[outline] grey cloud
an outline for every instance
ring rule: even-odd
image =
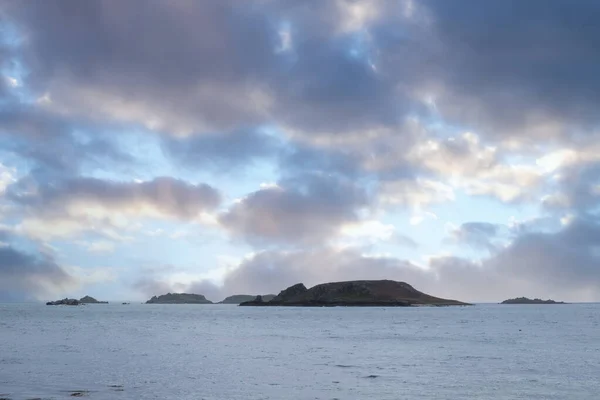
[[[7,79],[4,76],[0,75],[0,101],[5,101],[9,96],[9,92]],[[0,53],[0,57],[2,57],[1,55]]]
[[[157,296],[163,294],[170,293],[189,292],[186,284],[180,284],[172,285],[166,282],[162,281],[158,279],[146,278],[144,277],[134,282],[132,286],[134,290],[140,293],[149,298],[156,295]]]
[[[245,260],[234,270],[227,274],[223,286],[217,286],[207,281],[191,282],[164,286],[160,280],[156,281],[149,285],[143,284],[155,290],[172,290],[189,291],[205,295],[211,299],[221,299],[232,294],[256,294],[277,293],[281,290],[295,283],[302,282],[309,286],[328,281],[337,280],[362,279],[386,279],[393,278],[417,284],[422,283],[426,276],[423,271],[407,262],[391,258],[379,258],[362,256],[357,252],[350,250],[341,251],[330,248],[318,248],[320,249],[287,252],[279,251],[263,251]]]
[[[308,286],[331,281],[362,279],[391,279],[409,282],[420,290],[439,296],[475,302],[488,301],[500,301],[507,298],[519,296],[554,298],[569,301],[598,301],[600,290],[600,224],[596,221],[577,220],[560,230],[552,233],[527,233],[519,235],[507,247],[497,247],[491,255],[478,261],[452,256],[432,257],[424,269],[407,261],[392,257],[379,257],[364,255],[359,250],[324,247],[315,247],[311,250],[284,251],[278,250],[263,251],[243,260],[237,268],[227,273],[218,292],[209,281],[191,282],[168,286],[186,290],[193,289],[202,294],[202,290],[220,297],[243,293],[263,293],[276,292],[295,283],[302,282]],[[498,228],[480,224],[470,224],[468,229],[491,235]]]
[[[0,244],[0,301],[17,301],[30,300],[51,295],[55,292],[60,291],[75,283],[75,279],[60,267],[52,255],[41,252],[28,252],[15,247],[11,243]],[[12,234],[4,232],[1,236],[3,240],[14,239]]]
[[[282,144],[279,139],[255,129],[225,133],[216,133],[182,138],[164,137],[162,149],[177,163],[196,168],[210,168],[219,171],[230,171],[253,163],[260,160],[266,160],[275,157],[281,149]]]
[[[201,212],[215,209],[220,203],[221,197],[218,191],[206,184],[192,184],[169,177],[159,177],[150,181],[140,182],[120,182],[81,177],[49,183],[29,182],[29,186],[24,186],[28,181],[23,180],[8,187],[7,192],[8,198],[14,202],[35,210],[39,215],[60,215],[66,212],[69,205],[81,202],[91,205],[98,205],[116,211],[135,212],[147,205],[154,207],[160,212],[175,218],[188,219],[195,217]]]
[[[491,256],[478,263],[455,257],[441,257],[432,261],[432,267],[438,271],[440,281],[449,283],[451,289],[456,281],[464,281],[465,288],[472,296],[496,300],[513,296],[560,297],[577,301],[597,301],[600,287],[600,252],[600,226],[597,219],[592,218],[587,220],[577,219],[560,230],[552,232],[527,232],[519,235],[506,247],[500,248]]]
[[[298,61],[289,72],[289,83],[284,88],[282,96],[286,106],[279,110],[281,118],[285,124],[299,127],[307,131],[323,131],[346,132],[358,131],[372,127],[392,125],[399,123],[406,110],[406,99],[396,95],[393,89],[365,60],[348,55],[348,43],[332,43],[328,46],[314,42],[307,42],[298,49]]]
[[[478,262],[456,257],[438,257],[430,260],[428,270],[417,267],[408,262],[394,258],[369,257],[350,250],[325,249],[299,252],[263,252],[244,262],[226,277],[224,289],[227,293],[274,291],[294,283],[303,282],[309,285],[335,280],[368,279],[388,279],[403,280],[415,285],[419,289],[436,295],[470,301],[498,301],[509,297],[522,296],[553,297],[573,301],[598,301],[600,291],[600,262],[598,250],[600,246],[600,229],[598,224],[578,221],[558,232],[520,235],[507,248],[499,248],[496,253]]]
[[[391,239],[392,243],[409,248],[415,249],[419,247],[419,244],[413,239],[408,236],[396,233]]]
[[[598,188],[600,184],[600,163],[596,162],[581,162],[562,169],[559,178],[557,179],[550,196],[543,201],[544,208],[549,211],[568,212],[584,215],[592,211],[596,211],[600,197],[600,192]]]
[[[500,126],[502,132],[522,133],[518,126],[560,119],[573,125],[595,123],[598,83],[590,56],[597,46],[597,25],[589,21],[599,6],[593,1],[502,1],[482,2],[466,0],[450,5],[442,0],[413,2],[414,15],[403,11],[406,2],[374,2],[362,5],[376,11],[376,17],[351,31],[344,31],[345,8],[362,4],[343,2],[312,2],[300,4],[263,1],[241,6],[229,2],[203,3],[186,1],[175,3],[151,2],[142,10],[135,4],[108,1],[80,2],[48,1],[37,7],[17,2],[6,8],[10,17],[25,31],[30,39],[23,48],[24,60],[31,70],[30,84],[38,91],[53,91],[58,102],[70,109],[142,123],[150,127],[171,131],[234,130],[273,121],[311,135],[321,131],[333,134],[387,126],[397,127],[409,115],[428,115],[419,96],[435,91],[442,115],[462,125],[476,126],[486,132]],[[278,52],[279,32],[284,21],[290,25],[290,51]],[[131,19],[135,18],[137,29],[131,30]]]
[[[484,222],[469,222],[463,224],[459,227],[451,232],[452,238],[455,241],[460,244],[467,244],[477,249],[496,250],[496,245],[494,244],[494,240],[501,232],[502,228],[501,225]]]
[[[294,176],[307,171],[332,175],[335,174],[344,177],[357,178],[364,174],[360,167],[360,155],[354,152],[342,149],[318,148],[298,143],[280,153],[280,165],[284,175]]]
[[[525,51],[523,43],[540,44],[542,35],[517,16],[518,30],[514,34],[502,29],[502,18],[515,13],[502,12],[514,6],[531,16],[536,5],[508,2],[462,3],[454,8],[434,0],[414,5],[422,13],[431,15],[430,23],[424,24],[420,16],[404,16],[402,2],[374,2],[368,5],[380,14],[356,31],[343,32],[345,2],[313,2],[300,5],[288,2],[258,2],[240,7],[226,2],[211,4],[184,1],[176,4],[151,2],[141,12],[136,4],[101,1],[81,3],[48,1],[38,8],[19,3],[8,7],[8,14],[31,38],[22,49],[24,62],[32,72],[27,82],[37,93],[51,92],[53,100],[48,109],[65,115],[142,124],[159,132],[205,134],[197,138],[165,138],[163,147],[168,155],[189,165],[227,170],[271,155],[275,145],[266,137],[244,129],[270,122],[305,138],[329,137],[336,138],[387,126],[389,140],[374,141],[366,134],[361,150],[326,149],[298,142],[287,143],[294,149],[280,158],[282,171],[305,167],[314,162],[343,173],[356,175],[372,167],[384,180],[422,173],[422,160],[413,160],[413,166],[404,159],[414,138],[402,128],[408,115],[428,116],[419,97],[431,87],[442,87],[438,105],[442,115],[466,126],[488,123],[487,128],[510,121],[522,125],[539,108],[549,116],[580,117],[577,112],[555,110],[560,104],[551,104],[571,93],[593,105],[593,94],[587,95],[581,85],[560,86],[555,79],[542,78],[545,64],[564,72],[574,68],[563,55],[579,38],[575,22],[590,2],[582,2],[570,8],[568,21],[559,24],[557,2],[541,12],[538,23],[542,32],[566,31],[565,42],[556,42],[556,58],[551,50]],[[488,183],[470,188],[471,192],[522,199],[522,192]],[[292,38],[289,51],[277,52],[281,23],[288,22]],[[459,159],[466,150],[445,142],[445,152]],[[481,34],[488,27],[477,22],[482,19],[492,21],[489,33]],[[135,15],[137,30],[129,30]],[[556,91],[562,96],[541,96]],[[482,41],[475,38],[488,36],[493,39]]]
[[[190,293],[202,294],[208,299],[214,302],[219,302],[228,296],[224,294],[222,287],[219,286],[211,282],[205,281],[200,281],[198,282],[194,282],[187,287],[186,291]]]
[[[270,251],[262,252],[245,261],[227,276],[224,282],[224,288],[227,293],[268,293],[277,292],[295,283],[302,282],[309,286],[333,280],[375,279],[382,279],[393,278],[422,285],[425,275],[423,271],[407,262],[392,258],[379,258],[363,256],[356,252],[349,250],[341,251],[329,248],[323,248],[310,251],[284,252]]]
[[[597,221],[576,220],[557,233],[534,233],[521,236],[514,241],[510,246],[488,261],[491,267],[496,268],[522,281],[528,282],[534,287],[541,287],[547,292],[559,293],[566,296],[570,293],[578,293],[580,297],[597,300],[597,294],[600,287],[600,260],[598,250],[600,246],[600,227]]]
[[[343,224],[358,221],[358,210],[369,205],[369,197],[367,192],[346,179],[342,179],[317,175],[306,175],[282,181],[277,187],[268,187],[252,193],[234,205],[219,217],[220,223],[235,236],[241,237],[252,244],[261,245],[270,243],[291,244],[302,244],[321,243],[336,233]]]
[[[93,167],[104,167],[108,160],[114,168],[118,163],[129,164],[134,161],[130,155],[122,151],[107,132],[121,128],[109,123],[105,123],[101,126],[92,124],[88,121],[75,118],[68,118],[48,112],[34,105],[19,105],[11,104],[0,110],[0,137],[4,136],[6,140],[2,146],[4,150],[10,151],[31,162],[34,173],[44,176],[52,175],[56,176],[75,175],[84,164]]]
[[[481,234],[487,236],[495,236],[499,229],[496,224],[481,222],[471,222],[469,223],[464,223],[461,227],[464,232],[471,232]]]
[[[407,109],[407,96],[374,70],[369,61],[369,40],[358,35],[337,35],[333,26],[339,13],[338,7],[324,2],[313,2],[311,7],[282,6],[274,2],[259,2],[241,6],[233,2],[202,3],[187,1],[175,3],[151,2],[142,9],[136,4],[109,1],[79,2],[47,1],[38,8],[19,3],[8,7],[8,13],[29,38],[23,49],[24,59],[31,71],[29,82],[38,93],[51,92],[56,105],[68,111],[107,116],[173,132],[193,132],[204,129],[231,131],[246,126],[254,126],[275,119],[308,132],[313,130],[339,132],[397,123]],[[284,20],[292,26],[293,42],[292,54],[277,52],[280,26]],[[137,29],[131,30],[133,18]],[[330,33],[329,38],[322,34],[324,30]]]
[[[147,267],[143,269],[144,273],[143,277],[134,281],[131,285],[133,289],[147,298],[168,293],[179,293],[183,292],[188,293],[202,294],[208,299],[216,303],[226,297],[223,293],[223,288],[208,281],[182,282],[168,282],[163,279],[170,273],[178,272],[179,269],[171,265],[165,265],[156,267]]]
[[[519,134],[532,125],[555,121],[564,124],[561,134],[570,134],[573,129],[593,127],[598,121],[596,110],[599,99],[600,81],[592,68],[600,61],[597,51],[600,29],[593,16],[600,12],[600,4],[592,0],[569,2],[560,0],[506,1],[492,1],[462,0],[454,3],[441,0],[426,0],[423,4],[427,6],[431,14],[435,31],[444,47],[436,53],[437,66],[436,77],[446,89],[447,96],[442,95],[438,104],[442,112],[460,122],[476,126],[485,132],[493,133],[494,129],[505,134]],[[548,136],[547,129],[538,131],[540,135]]]
[[[220,198],[214,189],[165,178],[144,183],[121,183],[76,177],[83,159],[97,163],[128,159],[107,134],[115,124],[141,125],[164,134],[163,148],[170,158],[195,167],[211,167],[222,171],[277,154],[283,178],[278,188],[265,188],[248,195],[220,216],[220,223],[234,235],[256,245],[268,243],[313,245],[328,241],[344,223],[359,221],[359,210],[370,205],[369,184],[378,176],[390,203],[408,206],[452,199],[453,189],[436,179],[453,175],[464,180],[462,187],[468,193],[527,200],[539,183],[534,176],[523,180],[528,171],[502,169],[500,156],[482,157],[465,142],[441,141],[436,154],[447,157],[434,166],[423,159],[406,160],[406,154],[417,144],[416,136],[402,128],[407,116],[430,117],[422,99],[431,93],[443,121],[475,129],[487,145],[508,136],[540,145],[555,132],[577,141],[575,133],[589,136],[596,124],[600,81],[596,75],[599,26],[594,19],[600,9],[597,1],[530,0],[526,1],[428,0],[413,2],[417,16],[403,16],[401,2],[373,2],[378,15],[352,32],[344,31],[344,2],[255,2],[242,5],[232,2],[150,2],[143,7],[133,2],[51,0],[40,3],[4,2],[0,8],[28,39],[17,50],[26,70],[25,87],[34,97],[51,94],[42,104],[8,107],[0,111],[0,134],[9,139],[1,146],[36,164],[30,184],[22,182],[9,188],[9,198],[36,214],[63,213],[71,201],[92,201],[113,210],[147,204],[172,217],[187,219],[201,211],[217,208]],[[536,268],[546,267],[565,281],[565,294],[576,296],[585,276],[592,288],[596,281],[593,268],[595,231],[591,214],[597,206],[597,165],[587,164],[565,169],[555,187],[558,196],[546,200],[546,210],[573,213],[581,220],[557,233],[520,231],[508,248],[495,247],[493,256],[479,264],[456,258],[439,258],[432,261],[432,272],[409,275],[424,286],[460,297],[460,292],[494,296],[504,293],[491,287],[495,282],[515,292],[532,288],[544,293],[559,286]],[[268,123],[280,127],[292,138],[283,152],[270,138],[246,129]],[[459,235],[469,243],[488,244],[493,235],[489,226],[464,225]],[[288,260],[269,253],[260,258],[262,264],[304,259],[320,264],[303,252]],[[290,49],[278,52],[281,23],[290,23]],[[380,261],[353,255],[359,265],[380,265]],[[74,131],[86,131],[89,137],[82,141]],[[430,140],[436,133],[426,132],[419,139]],[[372,132],[382,129],[385,133],[375,140]],[[343,275],[313,275],[329,279]],[[570,261],[583,268],[568,268]],[[182,133],[199,136],[183,138]]]
[[[78,110],[89,114],[106,115],[158,127],[194,131],[197,126],[210,126],[219,129],[237,129],[239,124],[256,124],[262,122],[261,111],[256,107],[254,94],[262,91],[259,78],[271,73],[275,62],[274,43],[275,33],[266,19],[250,7],[233,5],[226,2],[202,3],[187,1],[170,4],[154,1],[141,8],[137,4],[106,1],[82,2],[72,1],[48,1],[36,8],[20,3],[8,8],[9,14],[25,32],[29,39],[23,50],[24,59],[31,71],[29,83],[39,92],[51,91],[54,98],[70,111]],[[136,30],[130,29],[135,19]],[[96,95],[95,99],[85,95]]]

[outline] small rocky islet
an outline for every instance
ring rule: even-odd
[[[79,301],[80,303],[87,304],[108,304],[108,301],[99,301],[94,298],[90,296],[83,296]]]
[[[80,300],[74,299],[65,298],[65,299],[47,302],[46,305],[60,305],[77,306],[82,304],[84,304],[79,301]]]
[[[209,300],[203,295],[198,294],[180,293],[168,293],[163,295],[158,296],[154,296],[145,303],[148,304],[213,304],[213,302]]]
[[[239,295],[233,295],[226,298],[218,303],[219,304],[239,304],[250,301],[256,299],[257,295],[248,295],[243,294]],[[273,299],[276,295],[272,294],[266,294],[268,295],[263,295],[261,296],[264,302],[265,301],[269,301]]]
[[[187,293],[169,293],[157,296],[154,296],[144,304],[238,304],[253,300],[258,296],[255,295],[233,295],[226,298],[218,303],[214,303],[206,298],[204,295]],[[270,300],[276,296],[272,294],[262,297]]]
[[[227,297],[217,304],[237,304],[241,306],[291,306],[312,307],[335,306],[360,307],[399,307],[432,306],[463,306],[471,304],[456,300],[440,298],[419,291],[407,283],[390,280],[359,280],[319,284],[309,289],[301,282],[281,291],[278,295],[235,295]],[[144,304],[215,304],[203,295],[190,293],[169,293],[153,297]],[[109,302],[95,300],[92,296],[86,296],[78,300],[66,298],[45,304],[49,305],[105,304]]]
[[[551,299],[545,300],[540,299],[538,298],[532,299],[525,297],[517,297],[519,298],[514,298],[505,300],[500,303],[501,304],[544,304],[548,305],[557,304],[567,304],[567,303],[560,301],[555,301]]]
[[[340,306],[357,307],[394,307],[427,306],[463,306],[471,304],[455,300],[439,298],[419,291],[407,283],[388,280],[363,280],[357,281],[334,282],[321,284],[308,289],[301,282],[284,290],[268,302],[260,296],[251,301],[241,303],[240,306],[289,306],[312,307]]]
[[[99,301],[94,298],[87,295],[78,300],[76,299],[65,298],[61,300],[51,301],[47,302],[46,305],[64,305],[75,306],[87,304],[108,304],[108,301]]]

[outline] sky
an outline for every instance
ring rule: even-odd
[[[197,292],[216,302],[231,294],[272,294],[300,281],[309,287],[322,282],[361,279],[390,279],[408,282],[418,289],[437,296],[475,302],[493,302],[520,295],[572,301],[600,301],[600,136],[598,131],[600,96],[600,2],[593,0],[363,0],[146,1],[0,0],[0,301],[40,301],[88,294],[103,300],[142,300],[167,292]]]

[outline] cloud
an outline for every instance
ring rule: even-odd
[[[272,50],[272,33],[266,20],[249,7],[233,8],[226,3],[200,4],[190,1],[169,5],[156,1],[141,10],[137,5],[104,1],[88,3],[50,1],[39,8],[19,4],[6,7],[7,13],[29,39],[23,45],[23,60],[31,68],[30,83],[38,92],[51,94],[51,107],[58,112],[70,115],[83,114],[129,122],[139,122],[150,128],[186,134],[205,127],[220,129],[236,128],[236,122],[261,121],[265,102],[269,102],[268,96],[256,81],[260,75],[270,71],[271,62],[275,56]],[[132,17],[138,21],[138,30],[130,30]],[[85,38],[86,45],[82,46],[81,38]]]
[[[221,296],[244,293],[273,293],[301,281],[309,286],[324,282],[361,279],[391,279],[409,282],[418,289],[438,296],[476,302],[487,301],[498,301],[518,296],[553,298],[569,301],[599,301],[600,285],[600,223],[574,219],[572,223],[557,231],[547,233],[522,231],[505,246],[490,246],[488,241],[498,235],[503,228],[488,223],[469,223],[461,227],[462,239],[474,244],[489,247],[489,255],[477,261],[455,256],[431,256],[423,266],[391,256],[376,256],[362,253],[358,248],[347,247],[339,248],[328,246],[293,251],[267,250],[252,254],[243,259],[238,266],[227,270],[221,284],[217,285]],[[207,280],[183,282],[169,286],[187,290],[214,290],[215,281]]]
[[[362,221],[344,226],[341,231],[341,239],[343,243],[350,242],[359,245],[366,245],[389,241],[393,239],[398,239],[402,236],[396,232],[396,228],[391,224],[384,224],[377,220],[362,220]]]
[[[8,19],[28,38],[20,46],[22,62],[31,70],[27,84],[39,95],[49,94],[48,108],[59,114],[133,123],[176,135],[233,131],[270,122],[306,136],[346,134],[385,127],[398,128],[409,116],[430,117],[432,112],[454,123],[475,128],[488,137],[500,134],[526,140],[567,132],[566,126],[594,126],[597,81],[588,56],[595,50],[595,24],[586,22],[599,6],[589,0],[566,6],[563,1],[510,1],[491,4],[466,0],[454,7],[441,0],[408,1],[310,2],[305,4],[265,1],[243,6],[224,1],[213,4],[151,2],[141,12],[136,4],[97,1],[90,4],[50,1],[39,7],[18,3],[3,6]],[[140,29],[131,32],[131,19],[135,18]],[[516,27],[508,33],[505,28],[510,24]]]
[[[469,279],[474,286],[469,295],[484,298],[498,299],[502,296],[555,297],[575,301],[598,301],[598,289],[600,289],[599,247],[600,227],[596,221],[575,220],[560,231],[549,233],[525,233],[515,238],[509,246],[501,249],[495,254],[479,263],[457,258],[441,258],[433,262],[448,273],[441,279],[449,279],[453,276],[457,276],[457,263],[464,266],[464,278]]]
[[[215,210],[221,202],[221,195],[217,190],[206,184],[194,184],[168,177],[159,177],[149,181],[133,182],[121,182],[80,177],[53,182],[38,182],[30,178],[25,178],[8,188],[7,198],[27,211],[27,216],[20,225],[22,229],[37,237],[48,238],[54,236],[69,236],[88,230],[98,230],[105,236],[116,240],[123,239],[122,232],[126,232],[131,225],[127,218],[158,218],[200,222],[204,220],[203,214]]]
[[[16,238],[10,232],[0,231],[3,240],[0,244],[0,301],[13,301],[39,299],[45,296],[50,296],[63,291],[76,285],[76,280],[59,265],[51,254],[37,250],[21,250],[9,242]]]
[[[219,217],[220,223],[234,236],[240,237],[253,245],[263,245],[271,243],[290,244],[311,244],[320,243],[337,234],[342,226],[359,220],[358,211],[370,205],[368,193],[348,180],[316,175],[307,175],[282,181],[277,186],[267,187],[252,193],[232,205],[230,209]]]
[[[276,156],[281,149],[281,142],[274,137],[257,130],[245,130],[231,133],[218,133],[182,138],[165,137],[162,142],[165,153],[172,158],[174,162],[194,168],[207,168],[214,169],[218,172],[236,170],[241,166],[248,165],[260,160],[267,160]]]
[[[456,243],[469,245],[477,249],[496,250],[496,245],[493,244],[493,240],[500,234],[502,227],[497,224],[495,224],[484,222],[470,222],[461,224],[461,226],[451,231],[451,237]]]
[[[16,176],[16,169],[7,167],[0,162],[0,195],[3,195],[5,191],[8,186],[16,181],[15,174]]]
[[[358,154],[350,149],[347,143],[342,146],[315,146],[298,142],[291,142],[288,148],[279,153],[280,158],[279,162],[282,174],[291,177],[308,172],[319,173],[330,175],[338,175],[342,177],[353,178],[357,178],[364,174],[360,167],[360,159]]]
[[[443,180],[453,187],[462,189],[469,195],[483,195],[493,197],[505,202],[519,202],[530,201],[539,196],[544,182],[542,170],[534,165],[524,165],[502,159],[509,155],[494,146],[484,145],[477,135],[468,132],[456,137],[452,137],[442,140],[428,138],[416,144],[409,152],[407,158],[428,172],[434,174],[438,179]]]
[[[362,279],[385,279],[393,277],[411,282],[422,281],[419,277],[423,274],[422,270],[406,262],[391,258],[382,258],[363,256],[352,250],[341,250],[333,248],[322,248],[309,251],[302,250],[292,251],[264,251],[251,255],[243,260],[237,267],[227,272],[221,285],[216,285],[209,280],[200,280],[192,282],[176,282],[165,279],[157,281],[145,282],[141,287],[162,291],[168,290],[191,291],[207,295],[202,290],[209,292],[216,298],[222,298],[235,294],[256,294],[277,293],[281,290],[295,283],[302,282],[309,286],[320,283],[333,280]],[[135,287],[140,287],[139,282]]]
[[[3,100],[9,96],[9,91],[10,83],[9,78],[4,76],[0,75],[0,100]]]
[[[215,279],[221,274],[227,271],[227,266],[220,269],[218,268],[207,273],[194,273],[193,270],[169,265],[150,266],[146,265],[143,269],[144,272],[143,276],[135,280],[132,286],[134,290],[147,298],[157,295],[169,293],[179,293],[183,292],[188,293],[202,294],[208,299],[214,302],[218,302],[226,297],[221,286],[215,283]]]
[[[256,126],[276,117],[282,125],[296,127],[304,131],[339,132],[376,125],[395,124],[408,106],[408,95],[376,70],[373,62],[375,51],[367,35],[362,35],[362,29],[375,20],[379,12],[371,13],[376,7],[351,6],[345,2],[326,3],[312,2],[311,7],[265,2],[241,6],[228,1],[205,5],[186,0],[176,5],[153,1],[141,12],[138,5],[105,1],[83,4],[50,1],[38,8],[16,3],[5,7],[7,15],[27,39],[22,45],[22,59],[30,70],[29,85],[39,94],[49,93],[51,100],[46,106],[56,113],[110,119],[126,123],[139,123],[146,127],[179,135],[215,131],[230,131],[246,126]],[[287,40],[282,52],[282,26],[287,22],[290,27],[286,34]],[[139,28],[132,32],[130,23],[135,18]],[[394,13],[398,18],[394,23],[405,22],[400,13]]]
[[[492,266],[513,274],[522,280],[528,282],[533,286],[542,286],[547,290],[559,293],[580,292],[582,297],[594,297],[600,287],[599,249],[600,245],[600,227],[597,220],[574,220],[563,229],[555,233],[532,233],[520,236],[505,250],[489,261]]]
[[[441,0],[426,0],[423,4],[428,10],[436,36],[442,40],[443,48],[435,52],[436,71],[434,79],[439,82],[436,104],[442,114],[454,120],[474,126],[486,133],[512,135],[533,144],[540,138],[570,135],[576,128],[592,128],[598,121],[595,105],[599,100],[600,81],[589,66],[598,61],[593,50],[596,46],[600,29],[591,16],[600,11],[598,2],[585,0],[574,3],[552,0],[480,2],[476,0],[464,0],[455,5]]]
[[[58,211],[67,210],[74,212],[87,212],[85,208],[93,209],[95,207],[115,212],[164,215],[183,219],[195,217],[198,213],[216,208],[220,202],[220,194],[213,188],[206,184],[192,184],[169,177],[159,177],[149,181],[135,182],[120,182],[81,177],[50,184],[39,184],[34,188],[35,192],[19,192],[17,188],[9,193],[10,199],[25,206],[33,207],[44,213],[51,214]]]
[[[104,240],[99,240],[95,241],[79,241],[75,243],[85,248],[89,253],[113,253],[115,249],[115,243],[110,241]]]
[[[379,199],[383,206],[397,206],[418,209],[437,203],[450,202],[454,201],[455,197],[453,189],[449,186],[442,182],[424,179],[418,179],[416,180],[408,179],[393,181],[386,181],[381,184]]]
[[[419,247],[419,242],[418,244],[415,240],[408,236],[400,234],[397,233],[396,235],[392,236],[392,241],[393,243],[407,248],[416,249]]]
[[[13,102],[0,110],[0,137],[4,138],[4,144],[2,150],[10,152],[27,161],[33,172],[43,179],[59,176],[72,176],[77,174],[84,166],[98,168],[106,168],[107,162],[116,170],[121,165],[131,165],[134,161],[130,153],[119,148],[111,134],[115,131],[121,131],[123,127],[106,121],[101,124],[93,124],[88,120],[77,118],[67,118],[47,112],[32,104],[21,104]]]
[[[570,165],[562,169],[559,174],[555,177],[553,189],[550,194],[543,199],[543,205],[546,210],[557,212],[572,212],[577,214],[584,215],[590,212],[596,212],[598,207],[598,201],[600,198],[600,162],[596,161],[581,161]]]
[[[422,282],[423,271],[417,267],[407,262],[392,258],[384,258],[364,256],[352,250],[337,250],[333,248],[323,248],[310,251],[297,251],[289,252],[267,251],[259,253],[245,260],[225,278],[224,283],[227,292],[236,293],[248,292],[253,293],[268,293],[277,292],[295,283],[302,282],[309,286],[329,281],[363,279],[383,279],[387,277],[394,277],[411,282]]]
[[[586,241],[594,238],[600,187],[597,131],[600,83],[595,70],[599,32],[594,17],[600,9],[596,1],[545,0],[486,2],[474,0],[374,1],[261,1],[240,5],[235,2],[150,1],[143,8],[133,2],[49,0],[35,6],[26,2],[4,2],[0,8],[6,27],[0,39],[0,134],[3,163],[0,167],[1,219],[12,231],[44,241],[68,237],[92,251],[110,251],[111,244],[137,239],[140,219],[164,219],[175,224],[191,222],[225,229],[231,237],[253,245],[257,253],[240,265],[239,274],[252,282],[254,272],[264,278],[271,271],[278,286],[301,276],[303,262],[320,265],[319,256],[331,263],[331,272],[307,269],[310,281],[366,275],[407,277],[440,295],[501,296],[494,283],[515,292],[555,293],[586,299],[596,283],[592,266],[597,249]],[[415,244],[375,216],[409,211],[411,223],[439,224],[430,207],[446,219],[446,207],[464,201],[465,196],[493,198],[504,211],[541,206],[533,220],[506,227],[482,221],[463,224],[451,233],[459,253],[466,246],[489,250],[481,260],[437,256],[421,267],[401,260],[363,255],[361,251],[335,248],[335,244],[392,242],[414,248]],[[216,187],[188,182],[197,173],[217,181],[223,173],[238,173],[258,163],[278,176],[251,176],[251,180],[274,182],[224,206]],[[134,136],[137,143],[158,144],[166,157],[146,153],[149,171],[133,174],[137,154],[128,140]],[[181,276],[167,285],[184,289],[201,278]],[[566,282],[561,292],[558,283],[543,274],[542,267]],[[233,280],[222,288],[244,289],[242,282]],[[265,266],[290,262],[290,270]],[[197,287],[217,293],[214,287]]]

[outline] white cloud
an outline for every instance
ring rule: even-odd
[[[71,238],[87,232],[92,232],[117,242],[127,242],[135,240],[133,235],[121,226],[115,225],[109,219],[103,220],[98,220],[91,218],[78,217],[80,218],[24,218],[16,227],[17,231],[29,237],[45,241],[60,238]]]
[[[110,253],[114,252],[116,246],[114,242],[103,240],[96,241],[78,241],[75,243],[83,247],[88,251],[92,253]]]
[[[431,212],[416,210],[412,215],[409,220],[410,225],[418,225],[425,221],[427,219],[435,219],[433,220],[439,219],[437,215]]]
[[[391,224],[385,224],[377,220],[368,220],[370,219],[345,225],[341,228],[339,237],[334,241],[341,246],[347,246],[354,247],[370,245],[382,242],[388,242],[394,238],[396,234],[396,228]]]
[[[535,164],[520,164],[504,160],[497,147],[482,144],[478,135],[468,132],[457,137],[441,140],[428,139],[414,147],[409,154],[409,159],[413,162],[424,167],[433,172],[450,187],[463,189],[469,195],[484,195],[494,197],[504,202],[509,202],[526,199],[534,200],[537,193],[536,189],[543,183],[543,169]]]
[[[88,285],[92,285],[101,283],[114,282],[117,278],[117,271],[111,267],[83,267],[70,265],[62,268],[75,279],[79,288]]]
[[[20,82],[15,78],[10,76],[6,76],[4,77],[9,86],[15,88],[21,86]]]
[[[379,200],[383,205],[398,206],[403,206],[415,209],[420,209],[431,204],[449,202],[454,201],[455,197],[453,189],[448,185],[440,181],[431,180],[419,178],[415,180],[410,179],[395,181],[383,182],[381,185]]]
[[[0,162],[0,196],[4,193],[8,185],[17,181],[15,177],[17,172],[15,168],[11,168],[6,166]]]

